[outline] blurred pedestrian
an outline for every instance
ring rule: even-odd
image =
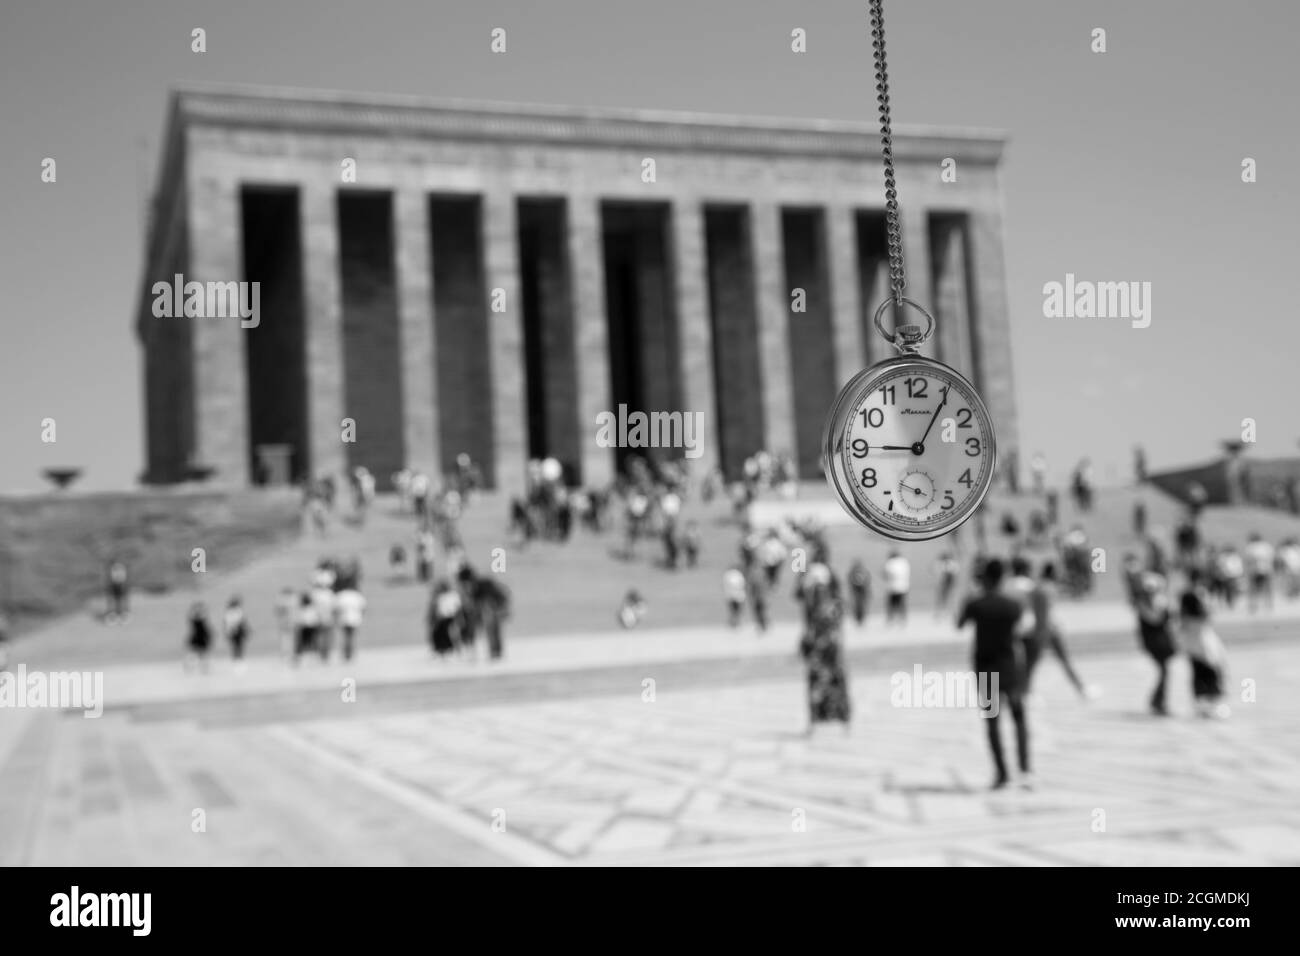
[[[629,630],[637,627],[647,612],[647,605],[637,590],[632,589],[625,594],[617,613],[617,619],[622,627]]]
[[[687,568],[693,568],[697,567],[701,544],[701,537],[698,525],[694,520],[686,522],[682,537],[682,546],[684,551]]]
[[[746,587],[747,595],[757,629],[761,635],[768,630],[768,611],[767,606],[769,589],[766,584],[765,577],[756,569],[752,569],[746,578]]]
[[[1093,496],[1092,466],[1090,459],[1084,458],[1079,463],[1072,475],[1071,488],[1078,510],[1085,513],[1091,511]]]
[[[335,607],[337,622],[341,631],[343,659],[350,662],[354,653],[356,640],[363,622],[367,600],[356,586],[347,586],[335,594]]]
[[[292,663],[296,665],[304,653],[316,652],[319,646],[320,616],[317,606],[310,592],[304,592],[299,595],[295,620],[296,638],[293,651]]]
[[[1040,496],[1045,492],[1047,465],[1045,456],[1040,452],[1034,454],[1031,459],[1031,469],[1033,493]]]
[[[456,586],[461,599],[460,620],[458,629],[459,641],[459,651],[470,660],[476,660],[476,642],[480,623],[477,604],[474,599],[477,576],[469,563],[461,564],[456,574]]]
[[[389,550],[389,563],[390,573],[395,577],[404,577],[406,572],[406,567],[407,553],[405,547],[399,543],[394,543]]]
[[[249,635],[249,628],[245,612],[240,597],[236,595],[229,598],[223,617],[223,626],[226,639],[230,646],[232,658],[236,663],[236,668],[242,668],[245,644]]]
[[[804,660],[806,671],[809,722],[806,732],[810,736],[818,723],[840,721],[848,733],[851,709],[842,642],[842,605],[827,583],[817,583],[810,590],[808,600],[811,610],[808,623],[800,643],[800,653]]]
[[[1176,647],[1171,629],[1172,613],[1165,578],[1153,572],[1145,572],[1141,578],[1140,590],[1136,606],[1140,639],[1143,648],[1156,664],[1158,671],[1158,677],[1149,702],[1150,711],[1157,716],[1167,716],[1166,691],[1169,660],[1176,655]]]
[[[417,577],[419,581],[427,584],[433,577],[435,538],[433,532],[427,528],[418,531],[416,550],[416,561]]]
[[[477,614],[486,635],[489,659],[497,660],[503,657],[503,634],[504,622],[510,617],[510,591],[500,583],[496,574],[488,574],[480,577],[476,580],[473,593]]]
[[[777,530],[772,527],[759,547],[759,560],[762,566],[766,584],[770,588],[775,586],[783,563],[788,555],[788,551]]]
[[[334,586],[337,576],[329,562],[322,562],[314,572],[310,592],[311,601],[315,610],[317,625],[315,637],[316,648],[322,660],[327,660],[331,654],[334,642],[335,591]]]
[[[735,628],[739,625],[748,595],[748,588],[745,574],[740,569],[732,567],[723,574],[723,591],[727,609],[728,627]]]
[[[1273,578],[1276,557],[1273,545],[1264,539],[1257,533],[1252,533],[1244,550],[1246,569],[1249,576],[1249,591],[1248,606],[1251,614],[1266,607],[1270,612],[1273,608]]]
[[[459,645],[459,637],[457,631],[461,617],[461,597],[456,588],[445,578],[437,583],[432,593],[427,619],[431,649],[440,658],[445,660],[447,655],[456,650]]]
[[[1197,712],[1204,717],[1227,718],[1231,708],[1223,701],[1226,664],[1226,649],[1212,626],[1201,573],[1196,568],[1188,572],[1187,585],[1180,597],[1179,608],[1179,635],[1182,646],[1188,655],[1192,672],[1192,694]]]
[[[1032,613],[1032,624],[1027,642],[1025,692],[1027,696],[1032,693],[1032,682],[1035,668],[1043,655],[1049,651],[1055,655],[1061,664],[1069,681],[1079,695],[1086,700],[1094,698],[1097,694],[1095,689],[1083,683],[1072,664],[1066,648],[1060,623],[1056,610],[1058,591],[1056,567],[1052,562],[1046,562],[1041,570],[1038,581],[1030,596],[1030,606]]]
[[[896,549],[890,551],[883,567],[884,586],[886,593],[886,622],[896,622],[901,626],[906,625],[908,599],[911,581],[911,569],[909,560]]]
[[[1048,491],[1045,497],[1046,507],[1046,521],[1048,525],[1053,527],[1058,523],[1059,517],[1059,492],[1054,489]]]
[[[935,612],[937,616],[947,614],[955,588],[960,568],[957,558],[951,551],[945,550],[940,555],[936,564],[936,572],[938,581]]]
[[[120,560],[115,559],[109,563],[106,573],[107,605],[105,622],[115,624],[123,622],[128,614],[129,594],[129,575],[126,565]]]
[[[275,600],[273,610],[277,634],[277,646],[280,655],[286,659],[293,654],[295,623],[298,601],[298,595],[291,587],[282,587]]]
[[[1219,579],[1219,588],[1226,606],[1231,610],[1242,591],[1245,574],[1245,565],[1240,555],[1233,546],[1229,545],[1219,550],[1215,564],[1215,571]]]
[[[188,628],[187,641],[188,654],[185,664],[187,670],[193,664],[201,673],[207,670],[207,655],[211,647],[212,636],[205,605],[201,602],[194,602],[191,606],[187,621]]]
[[[1285,597],[1289,600],[1293,600],[1300,596],[1300,542],[1295,538],[1288,538],[1278,548],[1278,560],[1283,577]]]
[[[855,559],[848,572],[848,582],[853,620],[857,626],[861,627],[865,622],[869,608],[871,584],[871,575],[864,562],[860,559]]]
[[[980,577],[981,593],[966,601],[957,620],[959,630],[969,623],[974,623],[973,661],[976,675],[987,675],[990,697],[989,710],[980,715],[986,719],[986,730],[995,768],[994,789],[1005,787],[1010,781],[999,729],[999,716],[1004,704],[1010,707],[1016,733],[1018,766],[1022,775],[1022,787],[1032,787],[1028,719],[1023,700],[1025,666],[1023,645],[1017,636],[1018,626],[1025,612],[1022,602],[1004,593],[1001,586],[1005,568],[999,559],[991,558],[983,563]]]

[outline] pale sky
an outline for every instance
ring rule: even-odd
[[[1144,443],[1153,469],[1212,457],[1221,438],[1239,436],[1243,417],[1258,421],[1258,455],[1292,454],[1300,437],[1300,326],[1294,313],[1300,191],[1297,187],[1300,4],[1284,2],[1132,2],[1046,3],[1041,0],[885,0],[895,122],[1004,129],[1011,135],[1003,170],[1008,275],[1022,449],[1044,451],[1057,475],[1088,453],[1101,480],[1128,478],[1133,444]],[[230,82],[475,99],[875,121],[866,2],[740,0],[549,0],[545,3],[295,0],[242,4],[165,0],[7,2],[0,18],[0,397],[0,491],[39,488],[44,466],[82,465],[84,489],[129,487],[143,465],[140,353],[131,327],[142,254],[142,207],[156,160],[168,89],[184,82]],[[1126,320],[1044,318],[1043,286],[1071,272],[1083,280],[1151,282],[1151,326],[1134,330]],[[508,54],[489,53],[489,31],[507,29]],[[190,29],[207,29],[208,53],[190,53]],[[790,30],[807,30],[808,53],[790,53]],[[57,159],[58,183],[40,182],[41,159]],[[58,443],[41,443],[41,419],[57,420]],[[1107,53],[1089,50],[1094,27],[1107,29]],[[1258,182],[1241,182],[1242,158],[1257,160]]]

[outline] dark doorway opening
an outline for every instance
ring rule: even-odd
[[[667,204],[610,202],[601,204],[611,393],[615,415],[624,404],[628,412],[682,412],[677,322],[668,242],[670,209]],[[682,457],[682,448],[616,448],[616,466],[622,471],[632,456],[660,462]]]
[[[382,487],[388,484],[392,474],[404,467],[404,428],[400,350],[400,331],[395,274],[392,195],[388,193],[348,192],[338,194],[338,209],[344,375],[344,415],[356,421],[355,441],[346,445],[349,467],[366,467]]]
[[[880,303],[890,296],[887,220],[884,211],[858,211],[856,215],[856,244],[862,336],[864,354],[861,358],[865,366],[886,357],[890,347],[875,328],[873,318]],[[887,328],[892,330],[897,308],[891,306],[881,317]]]
[[[748,208],[737,206],[718,206],[705,209],[706,248],[716,410],[715,417],[718,427],[720,466],[728,480],[742,476],[744,460],[763,447],[765,429],[754,272]]]
[[[455,472],[456,456],[465,451],[478,464],[489,487],[495,487],[493,400],[488,307],[482,247],[482,216],[479,196],[434,196],[430,198],[431,246],[434,296],[437,398],[441,444],[440,463],[443,474]]]
[[[569,260],[566,244],[568,235],[565,203],[560,199],[526,198],[518,201],[517,223],[524,330],[528,453],[530,458],[554,457],[564,465],[566,474],[580,481],[580,450],[578,393]]]
[[[307,428],[307,387],[305,353],[305,315],[298,191],[294,188],[248,186],[241,189],[241,209],[244,281],[259,283],[260,320],[257,326],[244,329],[249,442],[250,480],[261,485],[269,478],[260,449],[280,447],[287,452],[289,478],[296,483],[311,474]]]
[[[795,460],[798,477],[806,479],[821,478],[821,443],[825,418],[836,397],[836,370],[827,249],[824,215],[820,209],[792,209],[782,210],[783,253],[786,284],[791,304],[788,316],[787,339],[790,358],[795,424]],[[796,311],[800,304],[796,297],[801,289],[802,311]]]

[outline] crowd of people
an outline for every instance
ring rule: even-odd
[[[1124,558],[1125,593],[1137,616],[1142,648],[1157,666],[1157,680],[1148,705],[1154,714],[1167,714],[1166,691],[1169,662],[1181,652],[1187,656],[1192,674],[1192,691],[1195,708],[1202,716],[1224,718],[1231,713],[1225,695],[1227,656],[1225,646],[1211,622],[1214,608],[1233,609],[1244,596],[1250,614],[1272,611],[1279,589],[1286,600],[1300,599],[1300,541],[1290,536],[1275,544],[1252,532],[1240,550],[1235,544],[1205,541],[1200,526],[1201,508],[1194,504],[1175,531],[1172,548],[1167,550],[1156,537],[1148,537],[1142,552],[1128,552]]]
[[[391,477],[401,511],[412,519],[413,574],[408,574],[408,542],[394,542],[388,552],[391,585],[414,579],[430,591],[423,631],[435,658],[477,660],[478,637],[483,636],[489,661],[504,657],[504,625],[510,614],[510,592],[494,573],[481,574],[468,562],[459,528],[460,516],[482,486],[482,473],[467,455],[460,455],[451,474],[436,482],[421,472],[404,470]],[[283,586],[273,607],[278,654],[295,667],[305,658],[327,662],[355,659],[369,602],[361,589],[362,567],[358,557],[337,558],[320,557],[301,587]],[[345,513],[340,506],[337,484],[330,476],[303,483],[303,527],[326,539],[332,522],[339,518],[361,526],[375,497],[375,481],[368,470],[359,467],[350,473],[351,508]],[[185,666],[205,673],[218,636],[205,602],[195,601],[187,612]],[[245,669],[245,650],[253,634],[240,596],[231,596],[218,621],[237,673]],[[109,574],[110,613],[126,613],[125,569]],[[435,575],[435,559],[442,552],[442,574]]]
[[[796,486],[789,458],[761,452],[747,460],[740,479],[728,484],[716,470],[693,480],[684,463],[631,458],[612,486],[598,489],[574,487],[569,470],[552,457],[529,462],[525,492],[508,503],[513,545],[568,542],[577,529],[611,536],[612,554],[628,562],[649,557],[661,570],[690,570],[699,567],[704,542],[688,504],[695,495],[705,504],[726,494],[738,534],[735,557],[722,572],[723,619],[731,629],[750,621],[760,636],[770,630],[775,597],[787,592],[800,613],[798,649],[806,669],[809,730],[825,722],[849,723],[851,709],[843,637],[846,626],[864,627],[878,593],[885,627],[907,626],[914,579],[912,560],[900,547],[889,551],[875,575],[860,557],[851,558],[841,574],[833,570],[827,531],[813,520],[781,520],[761,526],[751,522],[751,506],[761,495],[789,496]],[[1016,728],[1018,766],[1025,780],[1030,779],[1029,731],[1037,666],[1046,656],[1055,658],[1077,695],[1089,701],[1100,692],[1082,678],[1069,652],[1059,604],[1089,596],[1098,580],[1094,544],[1083,524],[1093,506],[1090,470],[1084,461],[1069,484],[1080,521],[1062,528],[1056,495],[1041,488],[1046,510],[1030,509],[1025,527],[1009,512],[999,521],[1008,558],[996,557],[980,518],[975,558],[967,566],[957,550],[946,548],[933,560],[933,615],[974,626],[975,671],[997,671],[1001,696]],[[1147,527],[1146,509],[1140,502],[1133,515],[1134,548],[1123,560],[1124,593],[1133,611],[1139,646],[1156,665],[1156,682],[1147,703],[1152,714],[1168,715],[1169,663],[1181,653],[1189,660],[1194,710],[1205,717],[1227,718],[1225,646],[1211,622],[1216,611],[1245,603],[1252,612],[1265,611],[1281,598],[1300,599],[1300,541],[1291,536],[1275,544],[1254,533],[1243,545],[1204,541],[1195,504],[1167,542]],[[390,581],[412,579],[429,590],[424,632],[434,657],[476,659],[481,636],[490,660],[504,655],[503,627],[511,612],[510,593],[496,573],[480,574],[467,560],[459,522],[484,482],[479,467],[462,454],[451,473],[438,479],[407,470],[392,477],[403,512],[411,517],[412,538],[394,543],[389,553]],[[366,611],[358,561],[320,560],[303,590],[284,588],[275,610],[281,653],[294,664],[305,657],[353,659]],[[235,662],[242,662],[251,632],[240,599],[232,596],[218,623]],[[197,602],[190,612],[188,648],[201,668],[215,639],[204,607]],[[308,488],[303,509],[322,536],[336,496],[329,482]],[[640,626],[650,611],[641,588],[628,588],[617,606],[614,619],[625,630]],[[987,725],[997,787],[1007,785],[1011,774],[1002,751],[997,715]],[[360,468],[352,476],[353,512],[363,515],[374,495],[373,480]],[[111,606],[120,615],[126,611],[124,568],[109,575]],[[958,601],[964,569],[969,571],[969,594]]]

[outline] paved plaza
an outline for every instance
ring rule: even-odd
[[[1033,722],[1036,789],[987,792],[991,773],[982,720],[970,709],[901,709],[890,704],[890,674],[912,658],[927,668],[965,668],[965,645],[918,646],[853,660],[854,725],[849,735],[832,725],[805,740],[802,672],[793,655],[769,655],[762,670],[736,658],[674,668],[653,660],[597,670],[359,685],[355,704],[341,692],[286,688],[270,693],[170,700],[142,694],[132,706],[110,706],[99,720],[41,710],[0,713],[0,864],[360,864],[1203,865],[1300,863],[1300,737],[1300,662],[1288,627],[1225,627],[1232,654],[1230,689],[1236,699],[1243,679],[1255,681],[1256,702],[1235,701],[1230,721],[1192,718],[1185,661],[1173,667],[1174,718],[1153,719],[1140,707],[1154,675],[1132,644],[1084,647],[1077,664],[1105,693],[1089,704],[1073,698],[1055,661],[1045,662]]]

